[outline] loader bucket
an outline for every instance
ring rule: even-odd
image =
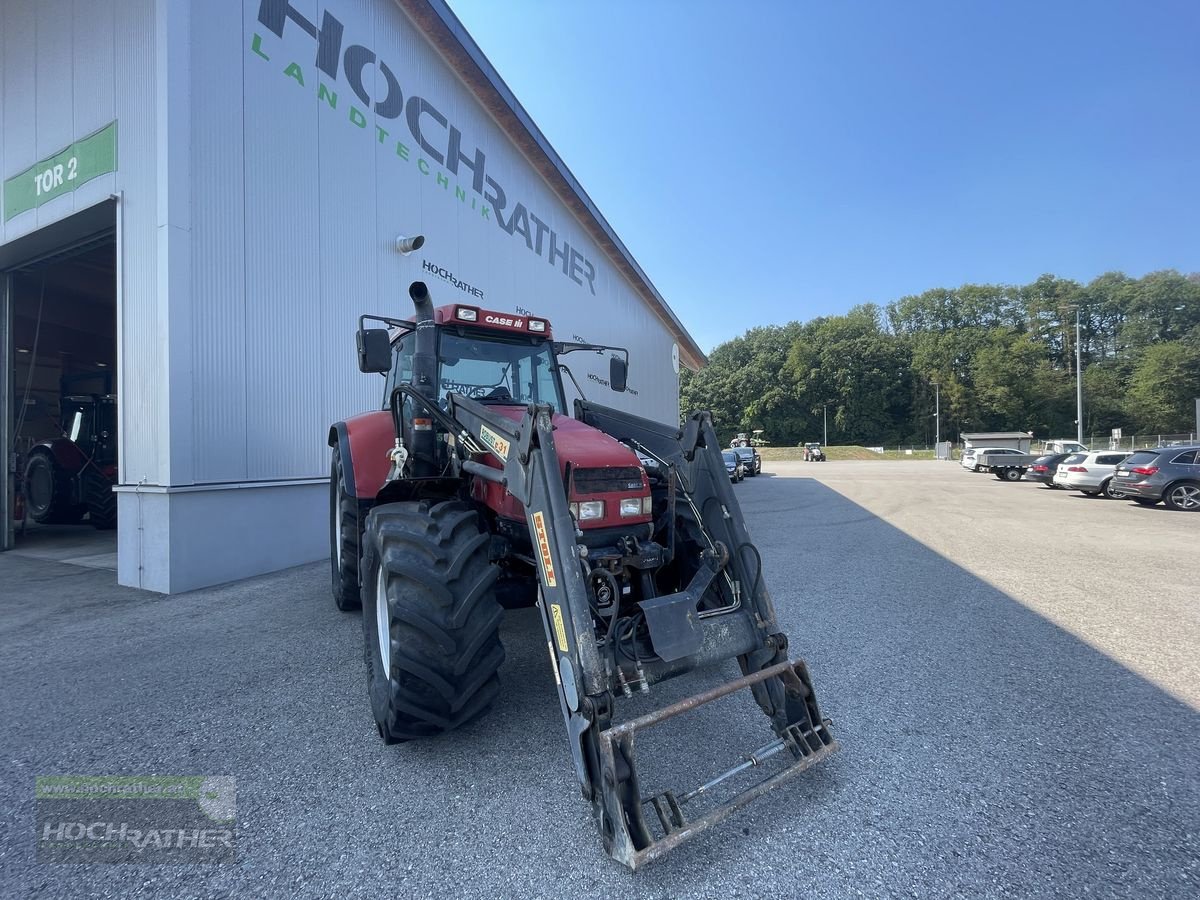
[[[820,720],[805,663],[785,661],[605,730],[599,734],[603,789],[601,830],[608,853],[634,871],[728,817],[732,813],[823,760],[838,748],[826,720]],[[791,699],[804,701],[801,720],[787,724],[773,740],[749,753],[738,763],[683,793],[668,790],[648,796],[641,796],[634,748],[637,733],[744,689],[752,689],[769,681],[778,681]],[[719,784],[734,780],[759,767],[769,772],[720,804],[689,818],[688,813]]]

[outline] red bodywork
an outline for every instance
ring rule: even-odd
[[[605,499],[605,514],[602,518],[584,521],[581,527],[587,530],[650,522],[650,515],[620,517],[619,500],[649,495],[649,485],[637,455],[614,439],[570,417],[554,414],[555,442],[560,466],[565,477],[568,468],[594,468],[635,467],[639,469],[640,487],[634,490],[582,493],[570,486],[568,494],[570,502]],[[390,467],[386,453],[394,444],[395,436],[390,411],[380,410],[353,417],[344,421],[349,447],[349,462],[353,473],[354,493],[362,500],[374,500],[383,486]],[[504,518],[524,521],[524,511],[520,503],[500,485],[478,479],[472,485],[472,496]],[[502,407],[491,407],[498,414],[517,422],[524,413],[524,407]],[[500,460],[488,453],[482,461],[499,469]]]
[[[555,446],[560,468],[565,478],[569,469],[637,468],[639,473],[639,487],[632,490],[585,493],[576,490],[573,481],[568,487],[568,500],[573,503],[602,498],[605,502],[604,517],[583,521],[580,526],[584,530],[648,523],[651,515],[619,516],[619,503],[621,499],[646,497],[650,492],[648,481],[637,456],[629,448],[607,435],[570,417],[555,413],[553,417]],[[478,479],[472,484],[472,496],[502,517],[524,521],[523,506],[500,485]],[[526,408],[513,406],[492,406],[493,411],[517,424]],[[499,468],[500,460],[488,453],[483,460],[486,464]]]
[[[62,469],[71,474],[79,473],[87,464],[87,457],[79,445],[67,438],[61,437],[44,444],[48,448],[55,461]]]

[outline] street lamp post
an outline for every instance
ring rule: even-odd
[[[1077,441],[1081,446],[1083,443],[1082,400],[1081,344],[1080,339],[1080,307],[1076,305],[1076,358],[1077,394]]]
[[[827,448],[828,444],[827,415],[827,403],[822,403],[823,411],[823,441],[822,446]]]
[[[940,384],[934,381],[933,385],[935,388],[935,458],[940,444]]]

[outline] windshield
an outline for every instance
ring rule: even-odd
[[[742,458],[752,458],[755,451],[751,448],[738,448],[733,451]]]
[[[737,460],[736,454],[731,450],[723,451],[723,457],[726,463],[731,463],[736,464]]]
[[[501,401],[511,403],[550,403],[556,412],[564,413],[564,406],[559,382],[548,342],[509,341],[443,331],[440,340],[439,400],[444,400],[450,391],[475,399]]]

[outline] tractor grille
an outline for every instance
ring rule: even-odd
[[[642,487],[641,469],[634,467],[615,467],[613,468],[578,468],[573,471],[574,490],[581,495],[610,492],[622,492],[638,490]]]

